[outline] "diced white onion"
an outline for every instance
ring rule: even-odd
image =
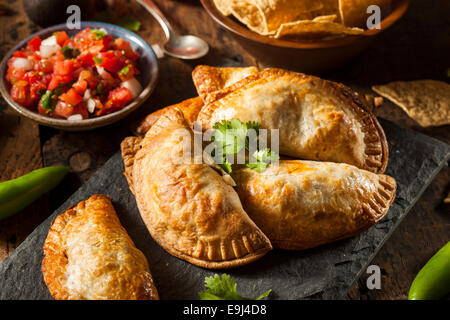
[[[47,58],[54,54],[60,50],[60,46],[58,44],[52,45],[47,45],[41,44],[40,49],[40,54],[42,58]]]
[[[120,86],[128,88],[132,94],[134,99],[135,98],[138,97],[140,93],[141,93],[143,89],[141,85],[137,79],[133,77],[126,81],[122,82]]]
[[[96,105],[96,101],[94,99],[90,98],[89,100],[88,98],[87,104],[87,108],[89,113],[93,113],[95,110]]]
[[[97,65],[96,64],[96,68],[99,75],[102,75],[104,72],[104,68]]]
[[[27,71],[33,69],[33,62],[25,58],[23,58],[17,57],[19,58],[15,58],[13,62],[13,67],[17,69],[23,69]]]
[[[69,121],[76,121],[83,120],[83,118],[81,114],[74,114],[70,116],[66,119]]]
[[[106,29],[102,28],[98,29],[107,35],[108,33]]]
[[[85,94],[84,92],[83,100],[87,100],[91,97],[91,93],[90,89],[86,89]]]
[[[56,36],[54,35],[52,36],[51,36],[45,39],[41,42],[41,45],[51,46],[52,45],[58,45]]]

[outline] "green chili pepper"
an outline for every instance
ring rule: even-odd
[[[58,185],[68,172],[70,171],[70,167],[60,166],[52,166],[35,170],[25,175],[18,178],[0,183],[0,220],[11,216],[20,211],[37,199]]]
[[[425,265],[419,272],[415,278],[411,286],[408,299],[411,300],[435,300],[445,297],[450,291],[450,241],[445,246],[440,249]]]

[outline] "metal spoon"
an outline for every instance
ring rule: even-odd
[[[164,45],[164,49],[165,53],[171,56],[182,59],[197,59],[207,54],[209,50],[209,46],[204,40],[192,35],[186,35],[182,36],[175,32],[170,24],[163,14],[152,0],[137,0],[138,3],[142,5],[145,9],[151,13],[161,26],[166,36],[167,41]]]

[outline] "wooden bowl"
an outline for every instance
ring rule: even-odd
[[[71,30],[67,28],[66,23],[41,30],[31,35],[19,43],[6,54],[0,65],[0,92],[6,102],[16,111],[23,116],[31,119],[42,125],[68,131],[84,131],[93,129],[108,125],[121,120],[144,103],[153,91],[156,85],[159,70],[157,57],[148,43],[136,34],[130,31],[115,25],[97,22],[81,22],[81,30]],[[39,36],[42,40],[58,31],[66,31],[70,36],[86,28],[97,29],[102,28],[106,29],[109,34],[116,38],[121,37],[125,40],[129,41],[132,48],[140,54],[137,64],[138,68],[141,72],[139,80],[143,88],[142,93],[130,103],[122,109],[106,115],[84,120],[71,121],[64,119],[57,119],[41,115],[37,112],[24,107],[12,100],[10,93],[11,85],[6,81],[7,63],[13,52],[24,48],[27,44],[34,36]]]
[[[409,6],[411,0],[393,0],[391,7],[391,11],[382,19],[380,29],[365,30],[363,34],[359,35],[345,36],[328,40],[306,41],[300,41],[282,40],[260,35],[252,31],[232,17],[227,17],[221,14],[214,4],[214,0],[201,0],[202,5],[211,17],[220,25],[231,34],[238,43],[247,51],[266,66],[282,67],[308,73],[324,73],[332,70],[348,62],[365,50],[374,40],[379,34],[387,29],[403,16]]]

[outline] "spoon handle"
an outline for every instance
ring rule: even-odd
[[[165,34],[168,41],[170,40],[171,36],[176,34],[168,20],[165,17],[161,11],[157,6],[152,0],[135,0],[144,7],[158,22],[161,26]]]

